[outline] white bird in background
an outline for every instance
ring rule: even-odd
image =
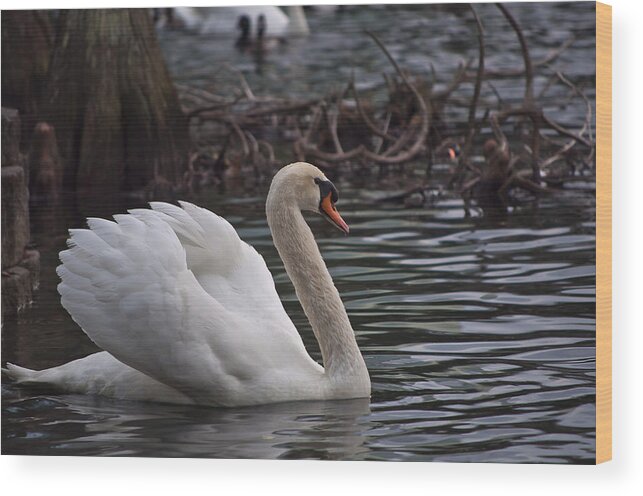
[[[202,34],[225,35],[236,34],[239,20],[242,16],[246,16],[250,21],[251,29],[250,33],[252,37],[257,37],[258,21],[260,16],[264,17],[266,25],[266,30],[264,34],[268,37],[303,36],[308,35],[310,31],[303,8],[299,6],[290,6],[286,7],[288,15],[279,7],[269,6],[240,6],[238,7],[224,7],[206,8],[180,7],[174,8],[172,14],[176,21],[189,30],[198,32]]]
[[[320,347],[324,367],[310,357],[297,330],[283,308],[265,261],[252,247],[241,240],[232,226],[224,219],[207,210],[182,201],[180,208],[166,203],[151,203],[152,209],[135,209],[124,215],[114,215],[115,222],[102,219],[88,219],[89,229],[70,230],[69,249],[60,253],[58,273],[62,280],[58,288],[63,306],[86,333],[103,351],[50,369],[35,371],[9,364],[4,371],[20,383],[45,383],[67,392],[104,395],[124,399],[221,406],[238,406],[300,400],[325,400],[370,397],[370,378],[343,304],[302,212],[316,211],[347,234],[349,229],[335,208],[337,190],[318,168],[306,163],[294,163],[283,168],[274,176],[266,202],[267,219],[275,244]]]

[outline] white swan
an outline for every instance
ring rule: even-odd
[[[88,219],[89,229],[70,229],[69,249],[60,253],[58,272],[62,280],[58,288],[63,305],[87,335],[104,351],[50,369],[35,371],[9,364],[4,371],[21,383],[47,383],[67,392],[104,395],[124,399],[225,406],[238,406],[300,400],[319,400],[370,397],[370,378],[344,307],[301,211],[319,212],[344,232],[350,230],[335,208],[337,190],[316,166],[300,162],[283,167],[274,177],[267,198],[266,213],[273,240],[320,346],[324,368],[307,354],[302,339],[283,308],[263,258],[253,248],[241,240],[229,222],[207,210],[182,201],[180,208],[166,203],[151,203],[152,209],[132,209],[128,215],[114,215],[115,222],[102,219]]]
[[[240,17],[244,16],[248,18],[250,22],[252,36],[256,36],[259,16],[264,16],[266,27],[265,35],[270,37],[281,36],[307,36],[310,32],[304,11],[301,6],[286,6],[287,15],[280,7],[270,6],[241,6],[233,7],[224,7],[201,8],[195,7],[177,7],[173,9],[173,15],[186,29],[204,34],[228,35],[237,33],[237,26]]]

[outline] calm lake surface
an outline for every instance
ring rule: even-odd
[[[448,198],[419,210],[377,200],[391,192],[380,185],[356,185],[338,181],[340,211],[352,230],[346,238],[320,218],[312,216],[309,221],[347,309],[372,378],[373,395],[370,401],[304,402],[236,409],[218,409],[128,402],[2,386],[2,453],[10,454],[421,461],[593,463],[595,450],[595,196],[591,184],[512,209],[506,219],[464,218],[461,200]],[[395,26],[382,21],[385,10],[365,11],[348,21],[345,17],[310,16],[311,37],[272,55],[265,63],[263,75],[255,73],[252,58],[237,60],[254,88],[269,91],[290,66],[297,75],[292,92],[322,91],[332,83],[328,68],[338,65],[350,72],[338,58],[349,57],[360,69],[359,77],[376,87],[386,64],[366,38],[346,36],[348,27],[378,19],[383,38],[392,40],[399,30],[399,47],[391,48],[409,64],[457,65],[452,56],[468,54],[459,38],[470,35],[468,25],[449,10],[398,7],[385,15],[397,15]],[[41,286],[30,309],[3,323],[2,359],[35,369],[53,366],[97,351],[60,305],[55,272],[58,251],[64,248],[67,228],[82,226],[85,213],[68,201],[56,211],[33,211],[33,239],[42,254]],[[190,200],[224,215],[244,238],[265,257],[285,306],[314,358],[321,359],[318,347],[271,240],[264,213],[265,188],[254,193],[235,194],[204,191]],[[572,52],[577,61],[564,67],[579,80],[593,81],[593,7],[553,6],[543,10],[528,5],[515,10],[520,21],[529,20],[527,34],[535,42],[535,57],[562,43],[572,32],[580,37]],[[210,38],[163,32],[162,43],[172,71],[181,83],[212,84],[216,65],[234,53],[230,40],[210,40],[221,49],[210,52],[211,68],[202,51]],[[101,201],[91,208],[105,216],[141,205],[142,201]],[[519,59],[519,51],[506,53],[508,65]],[[482,6],[481,13],[495,13],[490,6]],[[568,112],[567,118],[578,123],[578,115]],[[519,79],[513,91],[521,95]]]

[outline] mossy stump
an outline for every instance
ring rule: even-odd
[[[28,183],[25,160],[19,150],[20,130],[20,121],[17,110],[2,108],[2,157],[1,180],[2,194],[1,207],[2,251],[1,259],[2,273],[2,316],[14,314],[25,308],[31,303],[33,291],[39,286],[39,253],[35,250],[27,249],[30,238],[29,203]]]

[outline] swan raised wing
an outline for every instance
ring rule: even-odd
[[[300,336],[285,312],[274,287],[271,275],[260,255],[240,239],[232,226],[222,218],[206,210],[184,202],[182,208],[162,203],[153,203],[153,210],[142,209],[132,210],[129,215],[115,215],[115,222],[102,219],[88,219],[89,229],[70,230],[70,248],[60,254],[62,264],[58,269],[62,304],[89,337],[99,346],[127,365],[181,392],[197,402],[217,405],[254,403],[294,382],[308,384],[307,376],[321,375],[324,371],[307,354]],[[293,394],[301,393],[300,388],[294,388]]]
[[[59,268],[61,302],[88,336],[105,351],[38,372],[10,364],[2,371],[22,383],[47,383],[64,391],[106,395],[118,398],[225,406],[237,406],[299,400],[342,399],[370,396],[371,380],[343,303],[302,212],[318,212],[345,233],[350,230],[335,208],[339,192],[316,166],[300,162],[283,167],[273,178],[266,202],[267,221],[276,247],[317,340],[324,364],[324,369],[307,354],[301,338],[281,305],[270,274],[260,254],[240,239],[232,226],[219,216],[188,203],[181,203],[181,208],[163,203],[152,203],[152,209],[132,209],[129,214],[114,216],[115,221],[88,219],[89,229],[71,230],[70,249],[61,253],[62,264]]]
[[[155,202],[150,203],[154,213],[173,229],[185,251],[187,265],[205,291],[232,313],[240,313],[261,323],[267,320],[280,326],[299,338],[299,334],[284,309],[276,290],[272,276],[262,256],[250,245],[241,240],[232,225],[226,220],[210,211],[187,202],[180,201],[181,208],[167,203]],[[150,210],[130,210],[132,215],[144,218]]]

